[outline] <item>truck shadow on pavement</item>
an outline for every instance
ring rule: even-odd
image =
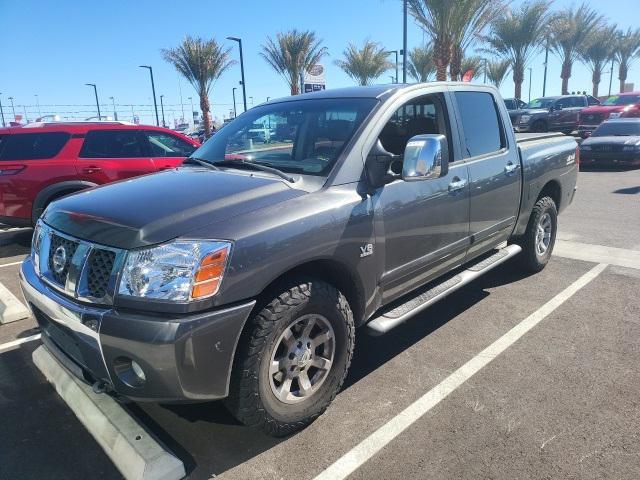
[[[134,404],[127,408],[184,462],[190,479],[207,479],[233,468],[286,440],[269,437],[254,429],[244,426],[234,419],[221,402],[211,402],[203,404],[179,405]],[[360,329],[356,342],[356,349],[350,370],[343,387],[343,391],[353,386],[368,375],[463,312],[489,296],[487,289],[515,282],[528,276],[509,263],[498,267],[450,296],[449,301],[439,302],[385,336],[373,338]]]

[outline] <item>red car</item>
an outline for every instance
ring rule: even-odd
[[[591,107],[584,109],[580,112],[578,132],[582,138],[587,138],[604,121],[610,118],[625,118],[640,117],[640,92],[628,92],[611,96],[600,105]]]
[[[135,125],[124,122],[80,122],[76,123],[36,123],[22,127],[0,128],[0,223],[16,226],[32,226],[50,202],[65,195],[99,185],[178,166],[199,146],[198,142],[171,130],[159,127]]]

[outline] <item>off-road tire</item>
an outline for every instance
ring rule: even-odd
[[[231,379],[229,396],[225,401],[226,406],[237,419],[249,426],[257,427],[269,435],[279,437],[288,435],[307,426],[325,411],[342,386],[352,359],[355,341],[355,329],[352,311],[344,295],[331,285],[319,280],[304,278],[293,282],[275,291],[275,295],[248,320],[238,346]],[[322,315],[329,321],[335,334],[335,347],[334,360],[326,378],[317,391],[300,403],[288,404],[280,401],[272,391],[268,369],[272,351],[281,334],[298,318],[310,314]]]
[[[517,257],[520,265],[524,270],[535,273],[541,271],[549,261],[552,253],[555,242],[557,230],[557,208],[553,199],[547,196],[539,199],[534,206],[531,213],[525,234],[516,242],[524,249]],[[541,219],[546,214],[550,215],[551,225],[551,235],[549,244],[544,254],[540,255],[536,249],[536,237],[537,229]]]

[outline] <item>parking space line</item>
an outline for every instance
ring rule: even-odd
[[[4,353],[4,352],[12,349],[24,343],[25,343],[41,339],[41,334],[37,334],[28,337],[22,338],[9,342],[0,345],[0,353]]]
[[[608,265],[601,262],[586,273],[494,342],[401,412],[379,428],[317,476],[314,480],[334,480],[343,479],[352,473],[408,428],[460,386],[493,360],[585,286],[598,276]]]
[[[12,266],[19,265],[23,262],[24,259],[19,261],[6,264],[4,264],[0,265],[0,269],[1,268]]]
[[[598,263],[602,263],[636,269],[640,269],[640,251],[613,247],[604,246],[564,240],[558,240],[554,247],[553,254],[557,256],[578,260],[589,261]]]

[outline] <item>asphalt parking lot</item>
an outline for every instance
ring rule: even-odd
[[[219,402],[197,405],[138,404],[126,407],[185,463],[189,478],[269,479],[354,478],[501,478],[638,478],[640,474],[640,245],[640,170],[580,172],[576,200],[561,217],[556,256],[544,271],[534,276],[523,276],[512,263],[504,264],[383,337],[357,336],[355,357],[345,387],[325,414],[304,431],[285,439],[273,439],[237,423]],[[28,319],[0,326],[0,414],[3,426],[0,438],[0,478],[122,478],[108,458],[34,366],[30,358],[39,341],[16,342],[36,335],[34,320]],[[30,230],[0,231],[0,282],[20,299],[16,264],[29,252]]]

